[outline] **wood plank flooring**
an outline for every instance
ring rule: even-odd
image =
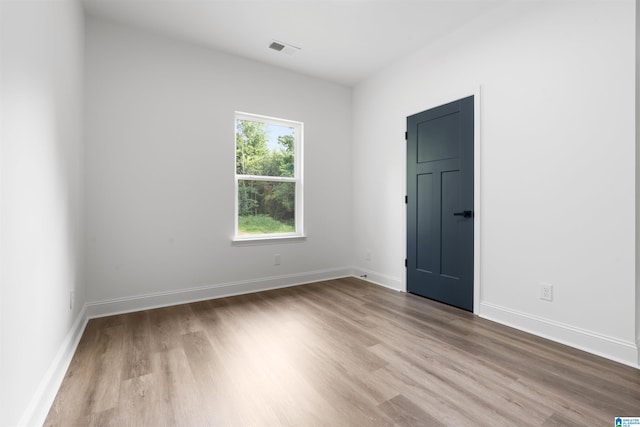
[[[640,371],[476,317],[471,314],[417,296],[391,291],[354,278],[348,278],[283,289],[90,320],[46,421],[45,426],[485,426],[612,426],[614,416],[640,416]]]

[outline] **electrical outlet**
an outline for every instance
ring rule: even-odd
[[[281,259],[280,254],[274,254],[274,265],[280,265]]]
[[[544,283],[540,285],[540,299],[547,301],[552,301],[553,299],[553,286],[549,284]]]

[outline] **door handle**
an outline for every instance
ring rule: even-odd
[[[464,210],[466,211],[458,212],[454,212],[453,215],[456,216],[461,216],[464,218],[469,218],[473,217],[473,211],[469,210]]]

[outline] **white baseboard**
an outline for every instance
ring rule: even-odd
[[[350,267],[336,269],[322,270],[303,273],[227,283],[203,287],[141,295],[132,297],[87,303],[78,315],[57,354],[39,385],[27,408],[24,412],[19,422],[18,426],[31,426],[43,424],[60,387],[89,319],[99,317],[191,302],[293,286],[333,279],[352,276],[352,271]]]
[[[303,273],[219,284],[209,286],[141,295],[130,297],[87,303],[76,318],[68,334],[20,420],[19,426],[42,425],[44,422],[78,345],[89,318],[93,318],[191,302],[287,287],[352,276],[397,291],[403,291],[401,279],[368,270],[350,267]],[[479,316],[539,336],[595,354],[640,369],[639,356],[640,340],[636,343],[619,340],[564,324],[485,302],[480,304]]]
[[[502,324],[585,351],[627,365],[640,369],[638,350],[640,343],[630,342],[596,333],[569,325],[485,302],[481,302],[479,316],[486,319]]]
[[[77,316],[72,326],[55,357],[44,376],[29,404],[23,414],[19,422],[18,426],[28,426],[43,425],[53,402],[59,389],[76,350],[85,328],[88,320],[86,313],[87,306],[85,305]]]
[[[93,302],[87,304],[87,318],[93,318],[181,304],[205,300],[281,288],[350,276],[353,274],[350,266],[342,268],[321,270],[302,273],[239,281],[171,291],[160,292]]]
[[[400,279],[387,275],[370,270],[364,269],[357,267],[353,267],[352,276],[368,281],[374,284],[398,291],[403,291],[402,287],[402,283],[401,279]]]

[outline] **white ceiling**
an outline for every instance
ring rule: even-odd
[[[127,24],[159,32],[188,41],[240,56],[275,65],[343,84],[353,85],[397,59],[426,45],[480,15],[505,2],[504,0],[234,0],[83,0],[87,14],[106,17]],[[273,39],[302,48],[299,52],[291,56],[267,49]]]

